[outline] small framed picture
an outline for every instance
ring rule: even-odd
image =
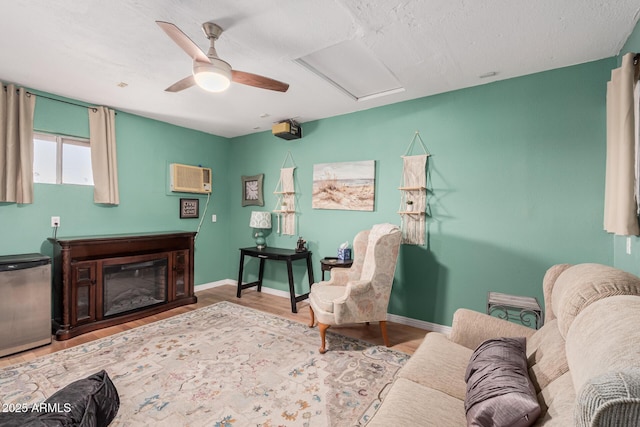
[[[181,198],[180,201],[180,218],[199,218],[199,199],[195,199]]]
[[[263,187],[264,174],[258,174],[260,175],[248,176],[241,176],[242,186],[242,206],[264,206]]]

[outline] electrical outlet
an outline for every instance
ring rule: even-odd
[[[60,217],[58,216],[52,216],[51,219],[51,227],[59,227],[60,225]]]
[[[212,222],[217,222],[217,215],[215,214],[213,214],[211,220],[212,218]]]

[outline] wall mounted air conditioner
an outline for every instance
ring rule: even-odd
[[[202,194],[211,193],[212,189],[211,172],[211,168],[205,168],[174,163],[170,165],[170,188],[172,192],[200,193]]]

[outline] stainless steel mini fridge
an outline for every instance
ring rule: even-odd
[[[18,255],[0,256],[0,357],[51,343],[51,262],[50,258],[40,253]]]

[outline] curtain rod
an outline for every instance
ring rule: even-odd
[[[55,101],[71,105],[90,109],[94,112],[97,112],[97,108],[76,103],[68,101],[58,99],[42,95],[31,93],[33,92],[26,91],[27,96],[33,95],[54,101]]]
[[[58,99],[44,95],[35,94],[27,90],[26,92],[27,96],[35,95],[35,96],[47,99],[54,101],[80,107],[85,108],[91,109],[93,112],[97,112],[97,108],[76,103],[68,101]],[[6,90],[8,86],[4,85],[3,84],[3,89]]]

